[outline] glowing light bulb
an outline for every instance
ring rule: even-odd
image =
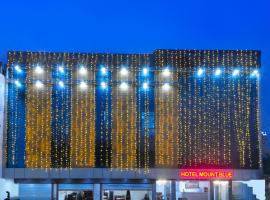
[[[107,69],[104,67],[102,67],[101,70],[102,74],[106,74],[107,73]]]
[[[199,77],[203,75],[204,71],[202,68],[200,68],[197,73],[197,74]]]
[[[143,89],[147,90],[149,87],[148,83],[146,82],[144,82],[143,85]]]
[[[18,80],[14,80],[16,81],[14,82],[17,87],[21,87],[22,85],[21,84]]]
[[[128,74],[128,70],[126,68],[122,68],[120,72],[121,75],[123,76],[127,76]]]
[[[35,67],[35,73],[38,74],[42,74],[43,72],[43,68],[38,65],[38,66]]]
[[[222,72],[221,69],[216,69],[215,74],[215,76],[217,76],[221,75]]]
[[[259,72],[256,68],[251,74],[252,77],[258,77],[259,76]]]
[[[20,72],[21,74],[22,70],[18,64],[17,66],[16,64],[15,69],[19,74]]]
[[[168,83],[164,83],[166,84],[163,84],[162,88],[164,91],[168,91],[170,89],[170,85]]]
[[[64,67],[63,66],[59,66],[58,69],[58,70],[60,73],[64,73]]]
[[[83,67],[80,67],[79,71],[80,75],[86,75],[87,73],[87,69],[86,68],[82,66]]]
[[[167,183],[167,180],[157,180],[156,183],[158,185],[163,185]]]
[[[238,76],[240,74],[240,70],[239,69],[235,69],[232,74],[232,76]]]
[[[80,83],[80,88],[83,90],[87,89],[87,83],[83,81]]]
[[[41,89],[43,87],[43,83],[40,81],[36,81],[35,86],[37,87],[35,88]]]
[[[107,88],[107,84],[105,82],[101,82],[101,86],[104,90],[105,89]]]
[[[63,81],[59,81],[58,83],[61,88],[64,88],[64,82]]]
[[[123,81],[120,85],[121,90],[127,90],[128,88],[128,84],[124,82]]]
[[[148,68],[143,68],[143,74],[146,76],[148,73]]]
[[[162,76],[166,76],[166,77],[170,75],[170,70],[167,68],[164,69],[162,74],[164,75]]]

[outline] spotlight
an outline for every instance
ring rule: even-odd
[[[124,82],[123,81],[120,85],[120,89],[123,90],[127,90],[128,88],[128,84]]]
[[[87,83],[83,81],[80,83],[80,88],[83,90],[87,89]]]
[[[126,68],[122,68],[120,72],[121,75],[124,76],[128,75],[128,70]]]
[[[80,75],[86,75],[87,73],[87,69],[83,66],[81,67],[80,67],[79,71]]]
[[[167,180],[157,180],[156,183],[158,185],[163,185],[167,183]]]
[[[149,87],[147,82],[144,82],[143,85],[143,89],[147,90]]]
[[[37,82],[36,80],[35,86],[39,89],[43,87],[43,83],[42,82],[38,80]]]
[[[22,70],[18,64],[17,66],[16,64],[15,69],[19,74],[20,72],[21,74]]]
[[[17,80],[15,80],[15,84],[17,87],[21,87],[22,86],[20,82]]]
[[[64,88],[64,82],[63,81],[59,81],[58,83],[61,88]]]
[[[221,75],[222,72],[221,69],[216,69],[215,74],[215,76],[217,76]]]
[[[101,70],[102,74],[106,74],[107,73],[107,69],[104,67],[102,67]]]
[[[146,76],[148,73],[148,68],[143,68],[143,74]]]
[[[58,69],[58,70],[60,73],[64,73],[64,67],[63,66],[59,66]]]
[[[202,68],[199,68],[198,72],[197,73],[197,74],[199,77],[203,75],[204,71]]]
[[[240,74],[240,70],[239,69],[235,69],[232,74],[232,76],[238,76]]]
[[[162,88],[164,91],[168,91],[170,89],[170,85],[168,83],[164,83],[166,84],[163,84]]]
[[[258,77],[259,76],[259,72],[256,68],[251,74],[251,77]]]
[[[163,76],[167,76],[166,77],[170,75],[170,70],[167,68],[166,67],[163,71]]]
[[[38,65],[38,66],[35,67],[35,73],[38,74],[42,74],[43,72],[43,68]]]
[[[107,88],[107,84],[105,82],[101,82],[101,86],[104,90],[105,89]]]

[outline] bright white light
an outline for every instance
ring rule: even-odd
[[[17,87],[21,87],[22,86],[20,82],[17,80],[15,80],[15,84]]]
[[[82,66],[83,67],[80,67],[79,71],[80,75],[86,75],[87,73],[87,69],[86,68]]]
[[[59,81],[58,83],[61,88],[64,88],[64,82],[63,81]]]
[[[60,73],[64,73],[64,67],[63,66],[59,66],[58,69],[58,70]]]
[[[106,74],[107,73],[107,69],[104,67],[102,67],[101,70],[102,74]]]
[[[205,71],[201,68],[200,68],[197,73],[198,76],[202,76],[202,75],[204,72]]]
[[[80,88],[83,90],[87,89],[87,83],[83,81],[80,83]]]
[[[158,185],[163,185],[167,183],[167,180],[157,180],[156,183]]]
[[[120,85],[120,89],[123,90],[127,90],[128,88],[128,84],[124,82],[123,81]]]
[[[222,73],[221,69],[216,69],[215,74],[217,76],[218,76]]]
[[[163,71],[163,76],[167,76],[166,77],[170,75],[170,70],[167,68],[166,67]]]
[[[43,83],[40,81],[36,81],[35,86],[39,89],[43,87]]]
[[[22,70],[18,64],[17,66],[16,64],[15,69],[19,74],[20,72],[21,74]]]
[[[216,181],[218,180],[214,181],[213,182],[214,185],[220,185],[225,186],[229,183],[226,181]]]
[[[240,72],[240,70],[239,69],[235,69],[232,74],[232,76],[238,76]]]
[[[259,75],[259,71],[258,70],[254,70],[251,75],[253,77],[258,77]]]
[[[162,87],[162,88],[164,91],[168,91],[170,89],[170,85],[167,83],[165,83]]]
[[[145,89],[145,90],[149,88],[149,86],[147,82],[144,82],[143,85],[143,89]]]
[[[147,68],[143,68],[143,74],[146,75],[148,74],[148,69]]]
[[[107,84],[105,82],[101,82],[101,86],[103,89],[107,88]]]
[[[121,75],[124,76],[128,75],[128,70],[126,68],[122,68],[120,72]]]
[[[43,72],[43,68],[38,65],[38,66],[35,67],[35,73],[38,74],[42,74]]]

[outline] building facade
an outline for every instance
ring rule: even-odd
[[[261,178],[261,163],[259,91],[260,51],[200,50],[157,50],[150,54],[98,54],[74,53],[9,52],[5,80],[6,91],[3,139],[3,177],[14,179],[25,192],[30,187],[42,187],[51,198],[63,199],[78,195],[96,199],[125,199],[130,195],[132,199],[185,199],[232,199],[233,181],[244,181]]]

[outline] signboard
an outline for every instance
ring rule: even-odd
[[[179,178],[183,180],[231,180],[233,177],[233,170],[225,169],[181,169],[179,172]]]
[[[185,184],[185,188],[188,189],[195,189],[199,188],[199,182],[197,181],[187,181]]]

